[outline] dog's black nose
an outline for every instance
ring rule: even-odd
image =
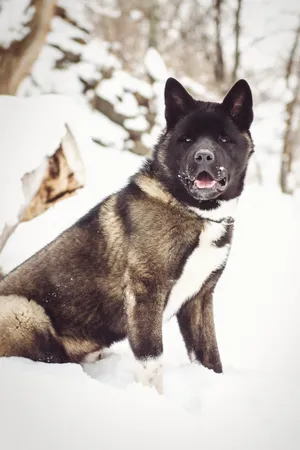
[[[197,162],[206,162],[210,163],[214,161],[215,158],[213,153],[209,150],[205,149],[201,150],[198,150],[195,155],[194,157]]]

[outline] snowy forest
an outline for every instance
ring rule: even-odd
[[[255,148],[247,176],[245,193],[239,205],[234,240],[227,267],[215,292],[215,318],[220,349],[224,362],[224,375],[219,376],[203,368],[190,365],[176,324],[172,319],[165,327],[165,397],[132,382],[132,354],[126,342],[118,343],[106,359],[93,364],[56,366],[25,361],[21,358],[0,358],[0,447],[4,450],[85,449],[158,448],[219,450],[300,450],[300,365],[299,360],[300,322],[298,258],[300,241],[300,1],[294,0],[0,0],[0,279],[53,239],[103,198],[121,187],[151,153],[165,124],[163,95],[166,79],[171,76],[179,80],[196,99],[219,102],[238,79],[245,78],[253,90],[254,120],[251,130]]]

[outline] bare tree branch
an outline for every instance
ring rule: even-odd
[[[294,40],[289,57],[287,63],[286,68],[286,72],[285,76],[287,87],[289,86],[289,82],[291,74],[292,74],[294,62],[295,60],[295,55],[297,51],[299,43],[300,35],[300,15],[299,17],[299,24],[297,30],[296,29]]]

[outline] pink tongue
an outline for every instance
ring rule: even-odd
[[[195,180],[195,184],[197,187],[198,188],[213,188],[216,183],[216,181],[208,178],[203,178],[202,180],[198,180],[198,179]]]

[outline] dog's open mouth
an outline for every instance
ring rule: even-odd
[[[222,166],[217,166],[212,170],[201,170],[197,173],[191,174],[187,174],[183,173],[179,175],[183,183],[188,191],[195,199],[200,200],[206,200],[215,198],[227,189],[229,181],[228,173],[226,169]]]
[[[205,171],[201,171],[198,175],[194,182],[195,187],[199,189],[212,189],[217,187],[221,189],[225,187],[227,183],[227,179],[226,177],[216,180],[209,172]]]
[[[195,181],[194,182],[195,186],[199,189],[208,189],[212,188],[216,186],[217,182],[208,172],[204,171],[203,171],[199,173]]]

